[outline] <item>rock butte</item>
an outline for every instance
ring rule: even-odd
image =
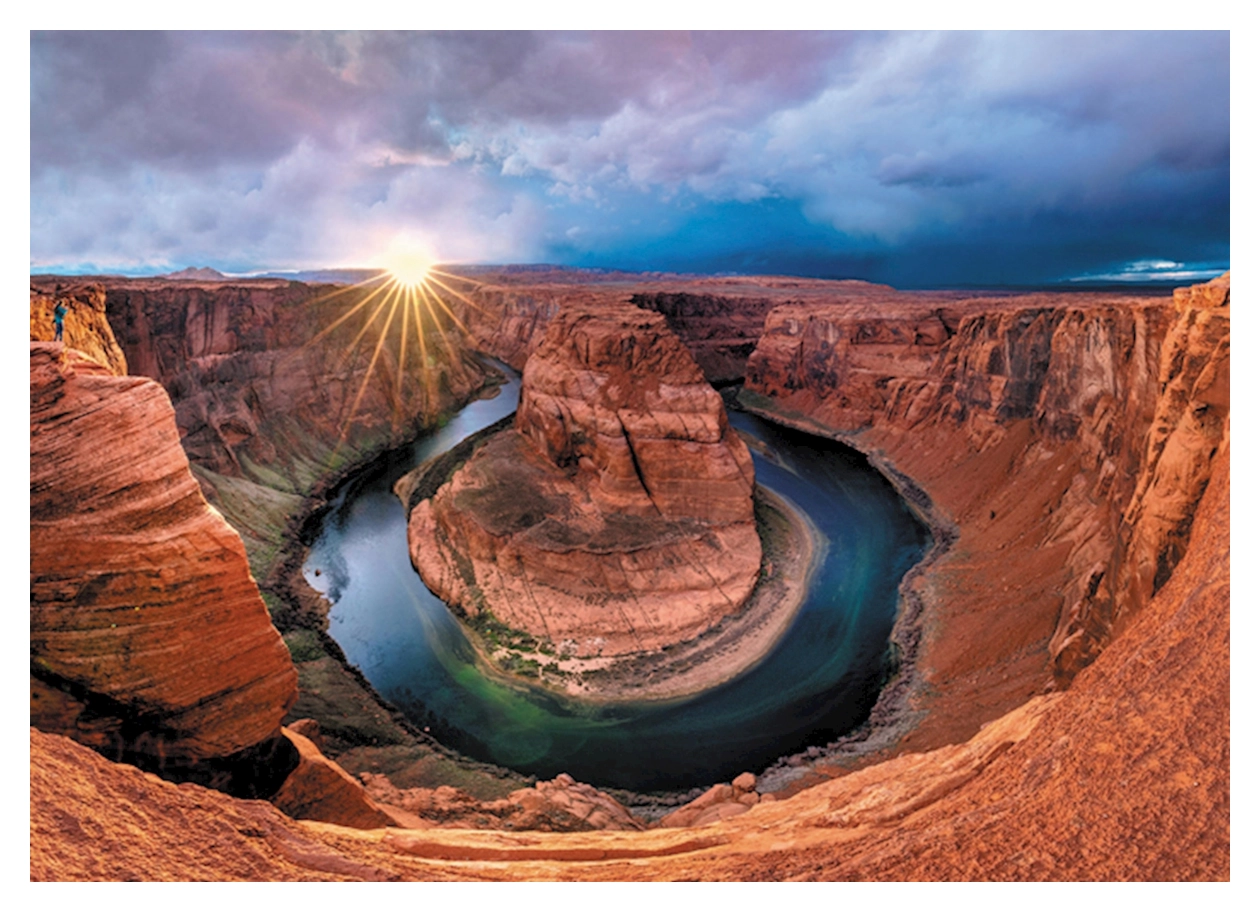
[[[31,731],[31,879],[1229,879],[1229,276],[1164,299],[1084,294],[976,298],[783,279],[699,280],[531,273],[482,276],[468,320],[473,346],[515,358],[537,347],[559,301],[684,295],[731,316],[723,339],[698,338],[722,370],[747,362],[749,402],[782,420],[848,440],[867,452],[932,521],[945,545],[907,582],[899,641],[914,660],[887,692],[903,725],[876,726],[871,751],[856,760],[841,746],[757,777],[757,792],[777,789],[778,798],[737,813],[740,780],[692,811],[721,818],[708,826],[588,833],[362,830],[288,818],[272,806],[163,780],[103,758],[57,735]],[[591,808],[600,802],[578,794],[568,806]]]
[[[571,304],[559,309],[525,366],[515,427],[489,438],[432,498],[419,502],[409,516],[408,537],[412,561],[430,589],[459,612],[473,616],[487,610],[500,622],[551,642],[561,653],[584,657],[645,652],[694,638],[742,606],[757,581],[762,551],[753,518],[753,463],[746,447],[728,424],[723,403],[661,315],[626,304],[596,305]]]

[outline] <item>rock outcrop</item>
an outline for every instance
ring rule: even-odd
[[[481,446],[440,491],[412,509],[408,533],[413,562],[431,590],[470,617],[488,610],[498,621],[551,643],[559,651],[577,656],[614,655],[646,651],[693,638],[739,608],[757,580],[762,551],[753,520],[753,468],[747,448],[728,425],[721,401],[660,315],[625,304],[602,307],[575,305],[560,310],[525,369],[515,429],[502,432]]]
[[[293,818],[323,821],[361,829],[368,829],[399,825],[398,821],[369,797],[365,789],[337,764],[324,756],[316,744],[292,728],[285,727],[282,732],[298,753],[298,765],[270,799],[271,803]]]
[[[745,772],[729,783],[715,784],[702,795],[661,818],[659,825],[663,827],[698,827],[742,814],[763,801],[763,797],[755,790],[756,778],[753,774]],[[774,800],[774,795],[764,796],[767,801]]]
[[[240,539],[203,497],[184,456],[169,400],[160,386],[149,379],[115,376],[103,364],[58,343],[32,343],[30,350],[31,431],[30,562],[31,721],[42,730],[66,734],[107,754],[168,772],[184,769],[190,776],[231,785],[230,761],[245,751],[280,753],[254,759],[282,777],[292,765],[277,744],[282,716],[295,698],[296,676],[286,648],[272,624],[250,573]],[[267,775],[253,771],[264,794]]]
[[[596,830],[636,831],[647,829],[646,825],[608,794],[562,773],[553,780],[537,782],[534,787],[514,790],[502,799],[482,801],[455,787],[397,789],[385,776],[365,772],[362,776],[369,795],[382,804],[408,811],[423,821],[425,826],[490,830],[561,832],[580,832]]]
[[[107,367],[113,373],[120,376],[128,373],[126,358],[116,339],[106,314],[106,295],[104,285],[98,282],[83,282],[69,279],[51,284],[42,280],[37,288],[33,279],[30,291],[30,341],[55,341],[54,311],[59,303],[68,308],[64,320],[63,342],[67,346],[85,354]]]

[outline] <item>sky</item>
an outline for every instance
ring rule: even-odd
[[[918,32],[534,33],[32,32],[30,37],[31,269],[38,272],[151,274],[204,265],[229,273],[387,265],[398,252],[418,249],[444,263],[540,263],[647,271],[781,274],[868,279],[905,287],[1206,278],[1230,267],[1230,45],[1228,32]]]

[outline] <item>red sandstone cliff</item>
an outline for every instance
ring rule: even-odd
[[[1122,629],[1130,614],[1155,594],[1183,549],[1228,413],[1228,276],[1206,289],[1168,299],[1128,299],[1097,295],[1052,295],[941,304],[893,297],[877,306],[783,307],[772,312],[748,368],[748,401],[802,426],[847,439],[931,501],[938,521],[957,528],[958,540],[916,586],[926,608],[918,706],[930,716],[907,743],[931,745],[971,733],[977,724],[1027,700],[1052,674],[1062,687]]]
[[[660,315],[625,304],[569,305],[557,314],[525,368],[516,426],[485,443],[442,489],[411,512],[408,536],[414,563],[429,587],[450,604],[473,616],[488,609],[498,620],[577,656],[613,655],[650,650],[693,638],[742,605],[757,579],[762,551],[753,520],[753,469],[747,448],[728,425],[721,400]]]
[[[363,308],[329,330],[377,289],[350,289],[271,280],[211,283],[132,280],[106,285],[108,312],[134,372],[158,379],[171,391],[184,444],[193,462],[220,473],[248,474],[248,463],[268,466],[300,485],[313,470],[301,464],[342,441],[356,452],[461,402],[485,375],[478,364],[468,358],[446,316],[425,314],[423,358],[414,324],[407,329],[411,353],[400,376],[401,314],[396,313],[385,332],[392,307],[386,294],[375,294]],[[386,339],[368,376],[383,332]]]
[[[287,650],[271,623],[248,568],[240,539],[204,499],[182,451],[169,401],[159,385],[147,379],[115,376],[97,362],[58,343],[32,343],[30,352],[31,512],[31,720],[42,730],[65,733],[110,755],[145,757],[153,766],[191,764],[231,755],[278,737],[281,718],[294,699],[296,678]]]
[[[857,302],[888,296],[892,288],[859,281],[829,281],[781,277],[709,277],[660,274],[590,273],[579,270],[541,270],[525,272],[491,272],[478,274],[461,311],[474,348],[494,355],[519,370],[542,340],[548,323],[562,307],[571,305],[616,306],[629,302],[664,315],[670,329],[683,341],[710,383],[720,384],[743,380],[746,362],[758,343],[766,316],[772,308],[789,303],[813,304],[846,301]],[[949,299],[959,296],[945,293],[940,296]]]

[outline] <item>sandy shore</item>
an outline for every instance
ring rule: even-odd
[[[828,542],[799,506],[759,485],[756,490],[759,529],[763,536],[763,575],[742,608],[697,638],[646,654],[610,658],[564,659],[557,662],[563,674],[559,678],[527,679],[506,673],[489,657],[477,633],[465,627],[485,673],[509,682],[542,686],[571,697],[598,702],[634,702],[675,700],[707,690],[729,680],[756,664],[770,652],[792,623],[804,601],[813,574],[825,557]],[[539,654],[538,659],[556,660]]]

